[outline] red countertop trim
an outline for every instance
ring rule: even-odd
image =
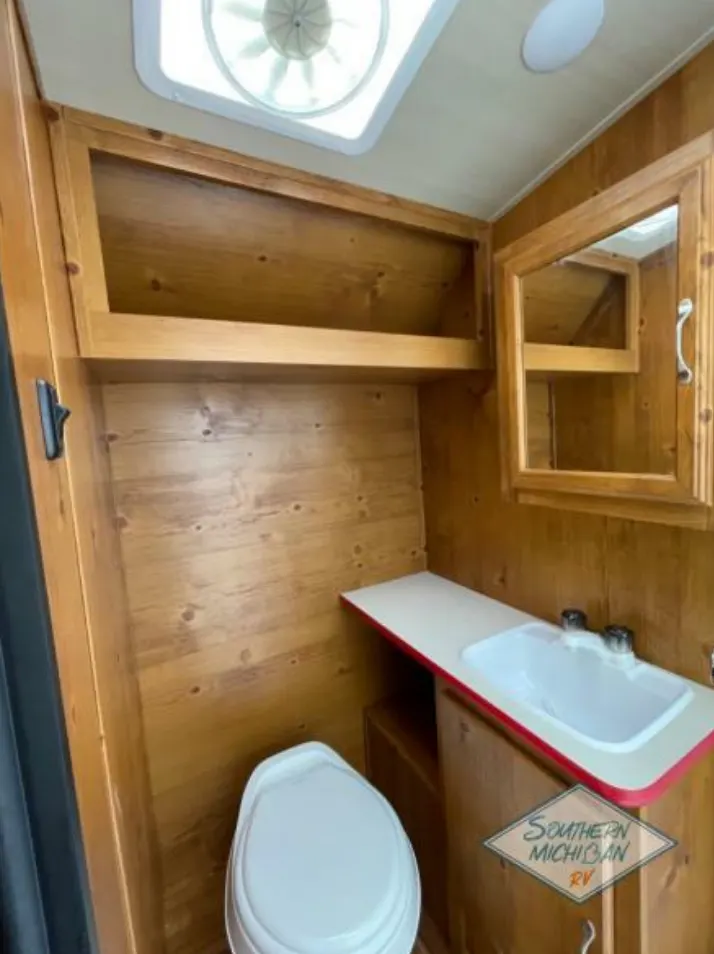
[[[652,803],[664,794],[687,770],[695,762],[714,746],[714,730],[657,780],[645,788],[638,790],[621,789],[596,777],[545,742],[538,736],[429,659],[343,595],[340,601],[409,655],[471,699],[474,703],[531,744],[578,781],[588,786],[591,790],[623,808],[643,807]]]

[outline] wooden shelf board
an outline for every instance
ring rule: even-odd
[[[375,376],[380,380],[421,380],[456,372],[491,369],[488,351],[481,343],[466,339],[228,321],[94,312],[90,317],[89,346],[84,348],[82,357],[89,359],[102,378],[108,374],[121,380],[145,378],[147,373],[165,378],[173,376],[248,377],[285,376],[295,380],[321,378],[334,380]]]
[[[570,374],[635,374],[639,371],[637,354],[628,350],[545,344],[525,343],[524,348],[524,367],[527,372]]]

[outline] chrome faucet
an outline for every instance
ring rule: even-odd
[[[563,643],[570,648],[588,648],[600,652],[609,663],[620,668],[628,668],[636,662],[634,651],[634,631],[625,626],[612,624],[606,626],[599,635],[588,631],[588,620],[585,611],[575,608],[568,608],[561,611],[560,622],[563,632]]]
[[[573,608],[565,609],[561,613],[561,623],[562,629],[569,632],[578,631],[587,631],[587,614],[582,610]]]
[[[620,655],[631,654],[634,650],[634,634],[633,630],[625,626],[619,625],[607,625],[603,631],[602,636],[606,646],[611,652]]]

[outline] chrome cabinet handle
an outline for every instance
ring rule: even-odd
[[[687,385],[692,383],[694,376],[693,372],[685,360],[683,355],[682,340],[684,326],[694,311],[694,305],[691,299],[684,299],[679,303],[678,310],[678,318],[676,326],[676,339],[677,373],[679,382]]]
[[[596,939],[596,928],[591,920],[582,921],[582,934],[583,938],[580,950],[580,954],[587,954]]]

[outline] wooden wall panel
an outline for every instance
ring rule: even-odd
[[[549,380],[531,379],[526,382],[526,416],[528,466],[532,468],[551,469],[555,466],[556,443],[554,437],[555,418],[552,397],[552,388]]]
[[[424,385],[420,390],[425,515],[430,569],[526,610],[553,620],[567,603],[590,610],[594,627],[617,621],[634,626],[638,651],[652,661],[709,684],[708,650],[714,646],[714,590],[706,581],[714,578],[714,537],[696,532],[634,523],[591,515],[553,511],[505,502],[500,492],[499,429],[495,390],[482,396],[467,384],[457,381]],[[520,203],[494,227],[497,249],[714,126],[714,46],[709,47]]]
[[[0,2],[0,258],[7,318],[23,421],[73,773],[98,938],[103,954],[155,954],[162,950],[158,872],[136,677],[134,672],[106,457],[101,448],[96,420],[97,402],[77,352],[46,126],[13,3]],[[71,407],[65,459],[46,462],[39,424],[35,379],[41,376],[57,384],[62,400]]]
[[[321,209],[293,199],[265,194],[161,170],[95,153],[93,167],[111,311],[408,333],[440,334],[440,311],[447,306],[463,274],[470,289],[466,321],[473,337],[473,244],[335,210]],[[449,334],[464,321],[449,324]]]
[[[367,710],[365,722],[365,742],[367,778],[386,797],[397,813],[414,850],[420,874],[423,911],[441,935],[443,943],[449,940],[446,831],[439,765],[433,678],[428,678],[425,685],[427,693],[423,698],[417,691],[405,698],[395,697]]]
[[[688,64],[570,160],[497,222],[494,227],[494,247],[498,249],[600,192],[699,136],[714,129],[714,100],[709,93],[714,75],[714,45],[710,44]]]
[[[223,384],[165,384],[104,386],[106,420],[141,691],[153,796],[163,861],[166,929],[170,954],[211,954],[223,950],[223,890],[226,860],[242,789],[250,772],[261,759],[284,747],[314,738],[333,746],[359,768],[363,768],[363,708],[402,686],[401,659],[378,637],[338,607],[338,592],[424,568],[414,389],[402,386]]]
[[[463,382],[426,384],[419,390],[424,473],[424,500],[429,569],[541,617],[555,621],[564,606],[579,606],[589,612],[594,629],[614,621],[634,627],[636,651],[646,659],[708,686],[709,654],[714,646],[714,538],[712,534],[508,503],[502,497],[499,452],[499,425],[495,389],[483,395]],[[495,225],[496,248],[502,246],[714,126],[714,45],[710,47],[578,155]],[[668,911],[671,897],[698,897],[697,939],[710,937],[714,928],[711,904],[701,901],[699,878],[712,891],[710,858],[693,852],[686,863],[667,869],[656,900],[648,895],[646,902]],[[702,829],[711,843],[711,814],[714,804],[714,779],[710,767],[697,772],[696,823],[682,835],[695,844]]]
[[[631,918],[632,928],[641,931],[641,949],[650,954],[668,954],[672,951],[686,951],[690,954],[709,954],[714,948],[714,918],[711,911],[712,886],[714,882],[714,812],[712,806],[714,786],[714,764],[710,761],[698,764],[658,802],[642,811],[641,815],[646,822],[663,831],[678,842],[675,848],[645,867],[639,874],[642,885],[640,897],[642,919]]]

